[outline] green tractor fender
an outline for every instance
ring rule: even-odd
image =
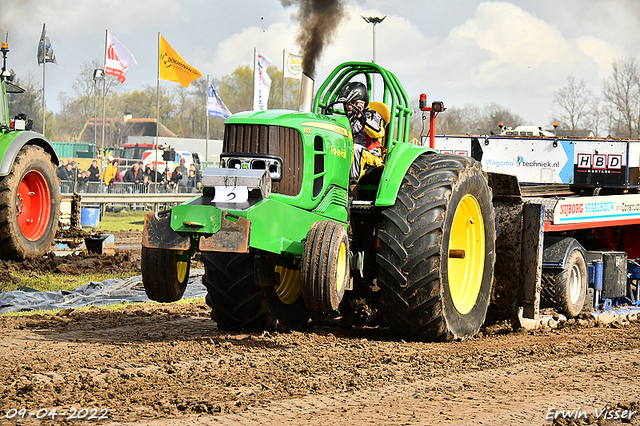
[[[52,145],[41,135],[32,131],[23,131],[21,132],[12,132],[4,134],[0,134],[0,156],[2,159],[0,163],[0,176],[5,176],[10,172],[13,164],[19,151],[26,145],[34,145],[43,148],[51,157],[51,161],[57,166],[59,162],[59,158]]]
[[[395,202],[400,186],[404,177],[412,163],[422,154],[435,152],[433,149],[407,143],[396,143],[393,148],[386,161],[384,171],[380,181],[376,197],[375,205],[379,207],[392,206]]]

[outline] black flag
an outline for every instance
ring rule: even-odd
[[[45,24],[43,24],[42,32],[38,47],[38,65],[42,64],[46,62],[50,62],[57,63],[54,52],[52,48],[50,40],[48,36],[46,35]]]

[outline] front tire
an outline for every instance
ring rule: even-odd
[[[306,238],[302,263],[303,278],[302,287],[302,293],[306,306],[315,311],[327,313],[325,312],[337,311],[345,293],[349,279],[349,240],[344,226],[334,221],[325,220],[314,223]]]
[[[205,266],[204,284],[208,291],[206,302],[212,309],[212,319],[216,321],[220,330],[242,331],[284,331],[303,328],[308,319],[308,312],[304,304],[299,286],[300,275],[287,270],[281,270],[272,276],[280,276],[280,281],[271,286],[258,286],[256,280],[255,256],[247,254],[203,252],[201,258]]]
[[[141,253],[141,266],[143,282],[146,295],[152,300],[163,303],[169,303],[177,301],[182,298],[188,282],[190,271],[190,261],[180,260],[179,257],[183,252],[172,250],[143,247]]]
[[[491,295],[495,257],[495,219],[491,191],[478,163],[467,157],[438,154],[429,154],[417,158],[404,177],[394,205],[383,211],[383,224],[379,234],[381,246],[377,259],[380,266],[381,309],[387,323],[399,336],[413,340],[442,340],[465,339],[476,334],[484,322]]]
[[[19,152],[16,157],[10,173],[0,179],[0,258],[25,259],[43,255],[48,251],[54,240],[58,225],[60,196],[58,192],[59,183],[50,156],[41,147],[29,145],[23,147]]]

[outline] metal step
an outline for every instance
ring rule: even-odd
[[[351,209],[356,210],[371,210],[375,207],[374,202],[375,201],[365,200],[351,200]]]

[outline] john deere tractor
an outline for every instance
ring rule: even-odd
[[[0,78],[2,97],[0,101],[0,259],[14,259],[31,258],[42,255],[48,251],[54,239],[58,226],[60,197],[58,188],[59,184],[55,171],[59,159],[51,144],[41,135],[30,130],[32,123],[22,113],[9,120],[7,93],[23,93],[24,90],[12,83],[12,75],[6,68],[6,56],[9,51],[7,43],[1,43],[0,50],[3,56],[3,62]]]
[[[495,251],[495,225],[491,191],[478,163],[467,157],[439,154],[430,149],[408,143],[410,100],[395,75],[374,63],[346,62],[335,69],[313,97],[313,81],[303,79],[300,111],[273,110],[237,113],[226,120],[220,168],[206,168],[202,177],[203,194],[166,212],[146,215],[143,237],[142,271],[145,290],[151,299],[167,303],[181,299],[189,276],[190,257],[199,250],[206,269],[203,281],[208,291],[207,302],[220,329],[256,331],[305,327],[310,318],[351,317],[357,308],[356,299],[374,300],[384,321],[398,337],[416,340],[443,340],[460,339],[475,335],[484,321],[491,293]],[[368,105],[382,115],[386,123],[384,167],[370,168],[355,185],[350,185],[349,172],[353,157],[353,137],[344,100],[339,98],[340,89],[350,81],[362,81],[371,93],[374,78],[382,100]],[[433,103],[432,110],[442,109],[442,103]]]

